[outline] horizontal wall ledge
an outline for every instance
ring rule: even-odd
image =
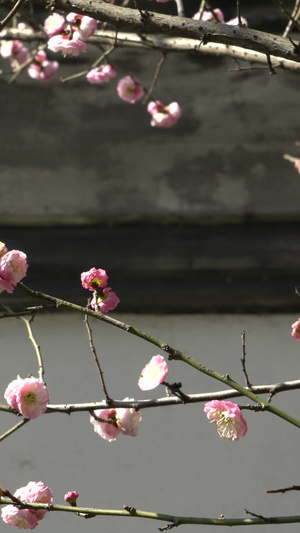
[[[24,283],[33,288],[85,306],[88,293],[81,286],[80,273],[93,267],[105,269],[109,276],[109,284],[122,300],[117,311],[124,312],[164,313],[229,312],[291,312],[300,313],[300,299],[295,293],[295,287],[300,285],[300,222],[272,223],[261,222],[238,224],[125,224],[69,226],[2,226],[0,239],[11,249],[20,249],[28,255],[29,268]],[[1,292],[0,301],[15,309],[37,303],[17,289],[13,295]]]

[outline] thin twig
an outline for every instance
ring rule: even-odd
[[[12,309],[8,306],[1,304],[3,308],[7,310],[9,314],[17,318],[22,320],[25,324],[29,335],[29,339],[32,343],[34,347],[38,362],[38,375],[40,381],[44,382],[44,367],[40,347],[36,341],[32,330],[31,323],[33,322],[36,313],[30,313],[30,318],[25,318],[24,315],[16,313],[16,314],[12,312]]]
[[[213,17],[213,21],[218,22],[216,23],[220,23],[222,22],[219,18],[217,13],[214,10],[214,9],[207,0],[206,1],[205,3],[208,10],[209,11],[210,11]]]
[[[182,0],[175,0],[175,1],[177,8],[177,13],[179,17],[185,17],[185,14],[183,2]]]
[[[114,42],[114,44],[108,47],[101,55],[90,67],[90,68],[65,78],[60,78],[61,83],[66,83],[73,80],[81,77],[87,74],[92,69],[98,67],[98,66],[103,60],[105,58],[116,48],[116,44]]]
[[[84,322],[85,323],[88,335],[89,343],[91,350],[95,360],[96,365],[98,369],[100,380],[104,394],[107,404],[110,404],[111,400],[110,396],[108,394],[106,386],[104,379],[104,375],[97,355],[92,336],[92,331],[90,327],[88,319],[88,315],[85,315]]]
[[[11,10],[6,16],[0,23],[0,31],[3,29],[16,13],[21,6],[21,5],[23,2],[23,0],[17,0],[16,4],[15,4]]]
[[[295,19],[297,22],[300,14],[300,0],[296,0],[295,3],[293,11],[291,15],[291,17],[283,33],[283,37],[286,38],[287,38],[291,30]]]
[[[249,387],[251,390],[251,385],[246,367],[246,355],[245,336],[245,330],[242,330],[241,334],[242,344],[242,359],[241,357],[242,368],[245,378],[245,382],[248,388]]]
[[[150,87],[143,100],[143,104],[144,104],[150,99],[153,92],[159,76],[160,71],[164,62],[166,58],[166,53],[163,53],[156,67],[156,68]]]
[[[288,487],[276,489],[270,489],[265,492],[269,493],[284,493],[290,491],[299,491],[300,489],[300,485],[293,485]]]
[[[289,12],[285,7],[282,1],[280,0],[273,0],[280,8],[282,10],[292,23],[294,23],[298,29],[299,30],[300,30],[300,26],[298,20],[291,14]]]
[[[241,12],[240,7],[240,0],[236,0],[237,8],[237,13],[238,23],[240,27],[242,24]]]
[[[264,517],[263,515],[254,513],[249,511],[246,508],[245,510],[246,514],[249,514],[254,517],[264,521],[264,522],[270,524],[268,523],[273,523],[273,520],[275,520],[271,517]]]
[[[29,419],[24,419],[17,424],[11,428],[3,434],[0,437],[0,442],[4,440],[4,439],[8,437],[16,431],[23,426],[28,422],[29,422]]]

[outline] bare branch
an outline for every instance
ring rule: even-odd
[[[300,490],[300,486],[298,485],[291,485],[293,486],[283,488],[275,489],[270,489],[265,492],[269,493],[284,493],[290,491],[298,491]]]
[[[111,400],[108,407],[107,401],[80,404],[65,404],[55,405],[49,404],[47,408],[47,413],[59,412],[68,414],[79,411],[87,411],[99,409],[104,409],[110,407],[121,408],[133,408],[138,410],[159,407],[165,407],[173,405],[183,405],[182,399],[178,397],[172,397],[169,396],[157,399],[135,400]],[[184,403],[201,403],[214,400],[226,400],[232,398],[237,398],[243,395],[234,389],[205,393],[184,395]],[[259,394],[267,394],[275,388],[277,393],[300,389],[300,379],[293,381],[288,381],[276,384],[252,386],[251,390]],[[8,411],[7,406],[0,406],[0,410]],[[9,412],[14,412],[9,410]]]
[[[16,4],[15,4],[11,10],[6,16],[0,23],[0,31],[5,27],[12,18],[17,12],[21,6],[24,0],[17,0]]]
[[[194,39],[196,44],[202,41],[206,43],[213,42],[233,46],[238,46],[245,49],[288,59],[293,61],[300,62],[300,54],[296,53],[292,43],[282,37],[239,26],[235,26],[198,21],[191,19],[148,12],[142,17],[137,10],[118,6],[98,0],[89,0],[88,4],[86,0],[54,0],[55,9],[65,12],[73,11],[85,15],[93,17],[102,22],[108,22],[119,30],[128,30],[145,35],[150,33]],[[36,3],[47,6],[49,0],[35,0]]]

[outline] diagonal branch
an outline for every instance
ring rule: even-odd
[[[159,14],[147,11],[142,18],[137,10],[118,6],[98,0],[61,0],[53,0],[53,7],[64,12],[72,11],[95,18],[100,21],[109,23],[119,30],[130,31],[145,35],[149,33],[160,34],[167,36],[190,38],[195,40],[196,44],[201,42],[204,44],[209,42],[220,43],[232,46],[238,46],[246,49],[295,61],[300,63],[300,55],[290,41],[282,37],[243,27],[199,21],[181,17]],[[48,7],[48,0],[35,0],[34,2]]]

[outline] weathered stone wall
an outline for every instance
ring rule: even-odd
[[[275,76],[270,76],[268,69],[236,71],[237,65],[231,61],[179,55],[169,57],[159,79],[154,95],[167,103],[178,99],[184,114],[177,126],[169,130],[150,128],[150,117],[142,104],[130,105],[121,101],[116,92],[114,80],[104,87],[89,86],[84,79],[63,85],[57,81],[44,85],[22,76],[12,85],[1,84],[3,106],[0,127],[2,143],[0,170],[1,197],[0,218],[1,223],[85,223],[121,220],[183,220],[229,219],[249,216],[263,218],[299,218],[300,179],[292,164],[282,159],[283,152],[298,153],[294,144],[300,137],[298,113],[299,74],[281,71]],[[143,84],[149,85],[159,54],[142,55],[136,51],[119,50],[112,58],[120,75],[131,72],[140,78]],[[76,61],[66,61],[62,70],[63,76],[85,69],[94,56]]]

